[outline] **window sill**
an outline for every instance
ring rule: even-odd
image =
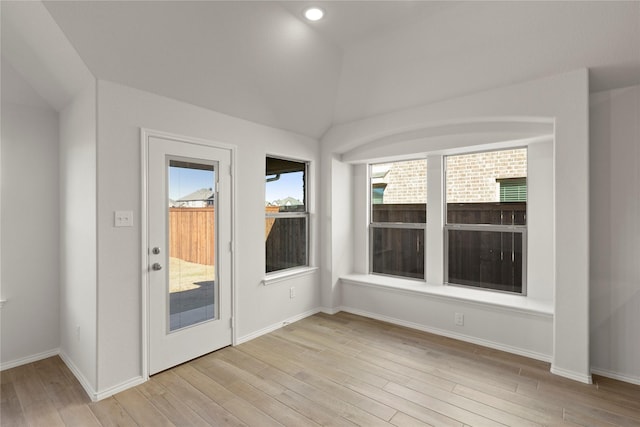
[[[279,282],[288,280],[299,277],[308,275],[313,274],[318,270],[318,267],[303,267],[270,274],[262,280],[263,285],[266,286]]]
[[[505,310],[513,311],[547,317],[553,317],[554,309],[552,301],[535,300],[525,296],[491,292],[475,289],[453,286],[431,284],[421,281],[383,276],[363,274],[352,274],[339,277],[343,283],[376,288],[442,299],[463,301],[467,303],[485,306],[491,306]]]

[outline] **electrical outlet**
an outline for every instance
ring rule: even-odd
[[[291,287],[290,290],[290,299],[296,298],[295,297],[295,287]]]
[[[456,326],[463,326],[464,324],[464,314],[462,313],[455,313],[454,316],[454,322]]]

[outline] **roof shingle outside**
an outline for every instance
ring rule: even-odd
[[[177,201],[181,202],[194,201],[200,201],[209,200],[213,198],[214,194],[213,190],[210,188],[203,188],[178,199]]]

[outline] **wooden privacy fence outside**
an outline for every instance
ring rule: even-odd
[[[294,217],[276,218],[267,216],[265,224],[265,246],[266,254],[265,267],[267,273],[297,266],[305,265],[307,257],[306,251],[307,245],[306,236],[307,228],[306,217]],[[268,206],[265,209],[266,214],[286,211],[286,207]]]
[[[490,283],[511,283],[503,290],[514,290],[522,286],[523,255],[522,250],[522,234],[506,232],[450,230],[449,235],[449,281],[461,284],[480,281]],[[371,237],[373,242],[372,265],[373,272],[422,278],[424,273],[424,231],[420,229],[382,228],[374,228]],[[489,203],[451,203],[447,205],[449,223],[465,224],[526,225],[526,202],[491,202]],[[426,204],[373,204],[372,209],[372,221],[379,223],[426,223]]]
[[[214,265],[215,261],[215,247],[214,243],[215,221],[214,207],[188,208],[173,207],[169,209],[169,235],[170,257],[174,257],[189,262],[205,265]]]
[[[215,247],[214,243],[215,221],[214,207],[191,208],[185,207],[171,207],[169,211],[169,255],[182,260],[203,265],[215,265]],[[265,241],[267,249],[267,272],[302,264],[306,258],[306,218],[266,218]],[[268,213],[278,212],[280,207],[270,206],[264,210]]]

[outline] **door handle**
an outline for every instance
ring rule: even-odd
[[[157,271],[161,270],[162,269],[162,265],[158,263],[154,263],[152,266],[152,270]]]

